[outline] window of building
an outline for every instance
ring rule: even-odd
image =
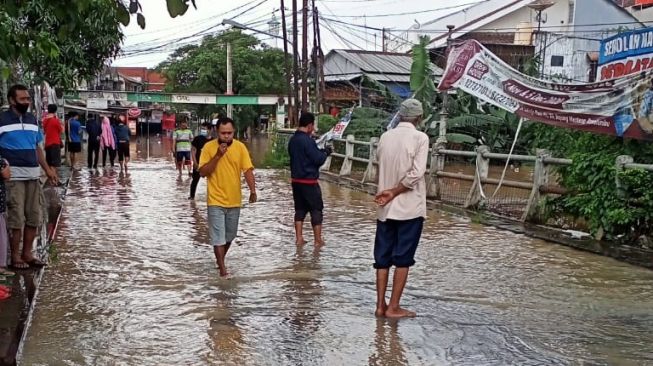
[[[573,24],[575,12],[575,4],[573,0],[570,0],[569,3],[569,9],[568,20],[568,24]]]
[[[557,56],[553,55],[555,56],[551,56],[551,66],[554,67],[562,67],[564,64],[564,56]]]
[[[597,77],[598,67],[598,62],[596,61],[591,61],[590,64],[590,68],[588,77],[588,81],[591,82],[595,82]]]

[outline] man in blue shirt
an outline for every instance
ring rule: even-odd
[[[73,170],[75,166],[77,154],[81,152],[81,125],[78,119],[79,117],[78,112],[71,112],[70,118],[68,122],[69,141],[68,142],[69,146],[68,150],[70,154],[70,165]]]
[[[319,169],[331,153],[330,146],[323,150],[319,149],[311,136],[315,130],[315,116],[311,113],[303,112],[299,120],[299,127],[289,141],[288,148],[291,170],[291,180],[295,211],[294,222],[296,237],[296,244],[301,245],[305,243],[303,236],[303,224],[307,213],[311,213],[311,220],[314,236],[314,244],[318,246],[324,244],[321,236],[323,215],[323,202],[320,187],[318,182],[319,176]]]
[[[118,124],[115,128],[116,143],[119,162],[122,171],[127,172],[127,165],[130,159],[130,145],[129,147],[130,132],[128,126],[125,124],[124,117],[121,116],[118,121]]]
[[[47,164],[43,150],[39,145],[43,140],[35,117],[26,111],[29,109],[31,99],[27,87],[20,85],[13,85],[8,92],[8,101],[11,109],[0,114],[0,155],[7,160],[12,169],[12,176],[6,185],[7,191],[7,226],[11,233],[11,247],[12,269],[26,269],[30,267],[40,267],[45,265],[33,256],[33,242],[37,232],[37,228],[42,224],[41,185],[39,180],[42,167],[50,181],[55,184],[59,182],[56,171]],[[23,242],[22,253],[20,249],[21,238]]]

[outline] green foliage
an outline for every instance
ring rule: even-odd
[[[429,106],[433,104],[436,88],[433,79],[433,74],[428,49],[428,45],[430,41],[430,37],[426,36],[422,36],[419,41],[420,42],[412,47],[412,60],[410,82],[410,88],[414,93],[416,99],[420,100],[425,107]],[[431,112],[427,112],[425,108],[425,114],[429,114]]]
[[[288,152],[288,139],[290,138],[284,135],[277,134],[273,134],[270,138],[268,151],[267,151],[263,161],[263,166],[269,168],[282,168],[289,167],[290,163],[290,160]]]
[[[653,163],[653,145],[647,142],[631,140],[625,140],[615,137],[557,128],[541,124],[533,124],[527,129],[532,149],[545,148],[551,151],[554,156],[568,157],[573,160],[573,165],[559,170],[560,184],[570,190],[568,194],[550,202],[554,214],[569,215],[586,220],[593,235],[598,238],[619,239],[630,242],[642,234],[653,235],[653,189],[653,173],[629,169],[618,174],[616,167],[616,157],[622,155],[633,156],[638,163]],[[620,185],[615,184],[618,177]]]
[[[338,118],[336,118],[328,114],[321,114],[317,117],[318,119],[318,126],[319,130],[318,133],[325,133],[335,126],[335,125],[338,121]]]
[[[352,115],[352,119],[345,132],[345,136],[351,134],[355,136],[357,140],[367,141],[372,137],[381,135],[385,130],[385,128],[391,117],[390,113],[381,109],[369,108],[362,107],[364,108],[355,108]]]
[[[480,108],[476,98],[466,93],[460,91],[447,108],[451,116],[447,122],[447,140],[453,143],[461,143],[474,145],[481,141],[493,151],[500,152],[507,152],[510,148],[516,133],[519,122],[519,117],[502,109],[486,104]],[[527,138],[519,138],[516,147],[516,151],[527,151]],[[432,135],[437,135],[439,123],[435,123],[435,128],[428,131]]]
[[[35,0],[31,1],[4,1],[4,12],[0,12],[0,60],[4,61],[6,67],[12,67],[13,77],[36,82],[45,80],[56,86],[70,87],[77,80],[95,75],[102,67],[105,60],[117,55],[123,38],[119,23],[124,11],[123,6],[114,0],[81,0],[73,2],[66,0]],[[5,68],[1,74],[8,74]]]

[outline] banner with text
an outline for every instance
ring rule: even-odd
[[[556,126],[631,138],[653,140],[653,70],[629,77],[588,84],[560,84],[537,79],[521,73],[514,69],[497,57],[475,40],[469,40],[450,46],[446,69],[438,87],[441,90],[458,88],[495,106],[514,113],[526,119]]]
[[[605,39],[601,42],[598,63],[598,74],[599,80],[607,80],[639,73],[646,70],[653,68],[653,28],[645,28],[621,33]]]

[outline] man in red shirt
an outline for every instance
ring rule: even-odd
[[[61,145],[62,147],[61,134],[63,131],[63,125],[56,115],[57,107],[54,103],[47,106],[48,112],[43,121],[43,128],[45,135],[45,150],[46,160],[49,166],[54,167],[61,167]]]

